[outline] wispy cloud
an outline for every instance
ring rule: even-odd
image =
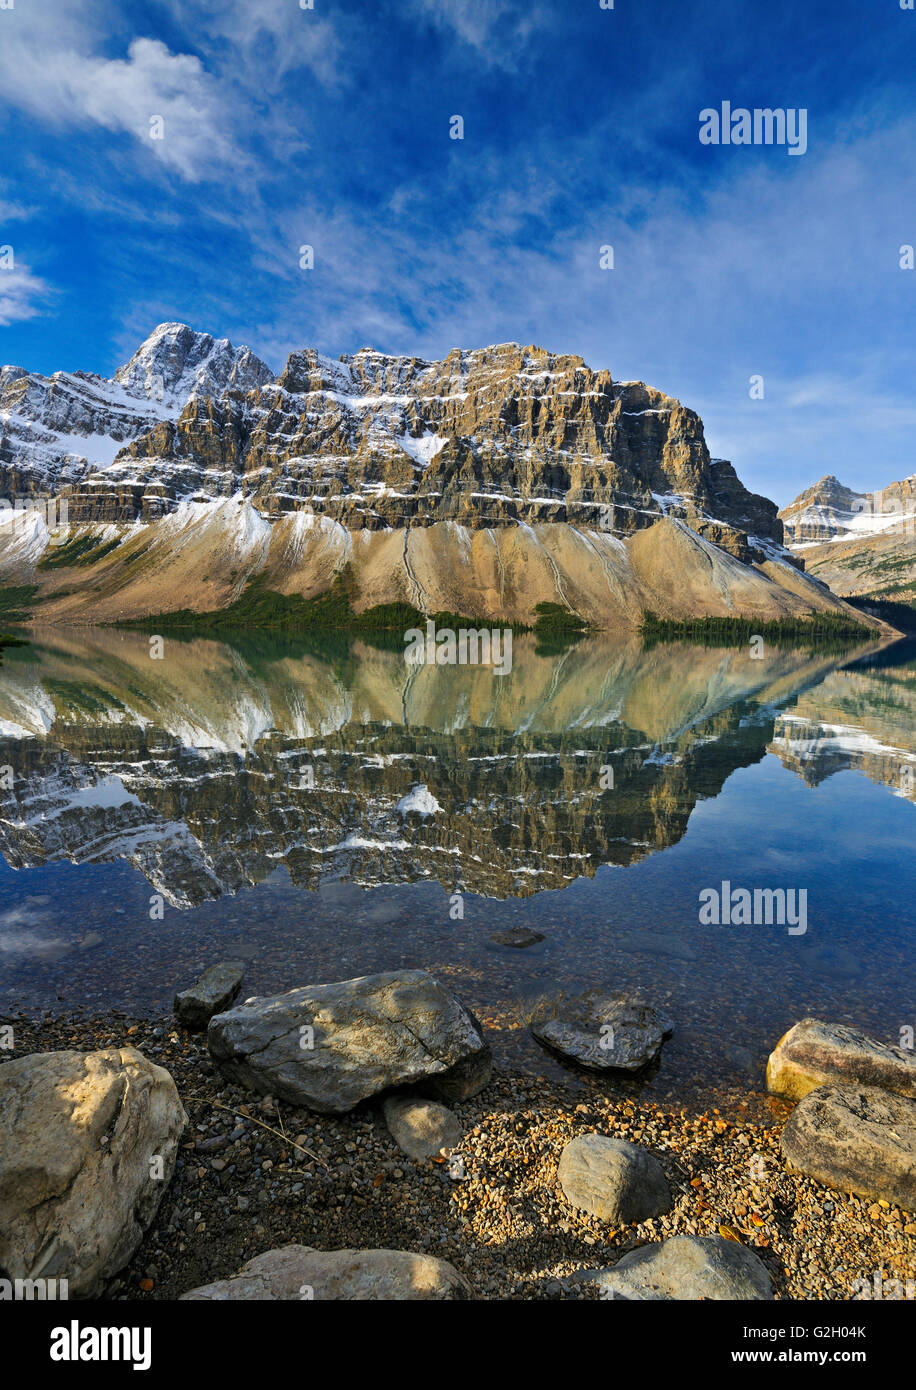
[[[334,22],[321,14],[320,4],[314,9],[303,9],[293,0],[259,0],[255,3],[228,3],[224,0],[197,0],[193,14],[193,29],[197,47],[206,52],[209,63],[225,77],[244,83],[246,79],[261,92],[275,89],[289,72],[305,69],[325,88],[337,87],[344,79],[342,47],[335,25],[344,23],[340,13],[336,14]],[[169,9],[178,23],[189,24],[189,11],[186,0],[167,0]]]
[[[54,293],[53,288],[41,278],[33,274],[26,266],[15,263],[11,269],[0,269],[0,327],[34,318],[44,311]]]
[[[36,208],[19,202],[6,200],[0,195],[0,235],[4,224],[15,220],[27,219],[34,214]]]
[[[550,22],[552,15],[550,7],[535,0],[525,4],[514,0],[407,0],[408,8],[419,19],[424,20],[456,36],[471,47],[489,67],[516,67],[521,57],[527,41]]]

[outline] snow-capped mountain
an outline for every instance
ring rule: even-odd
[[[249,390],[271,379],[271,371],[246,348],[236,349],[225,339],[218,340],[180,324],[169,323],[160,325],[110,380],[87,372],[56,372],[49,377],[14,366],[0,367],[0,471],[5,497],[21,497],[75,485],[98,468],[110,469],[119,450],[165,421],[175,420],[193,395],[218,396],[228,389]]]
[[[177,415],[192,396],[218,396],[230,389],[245,391],[261,386],[272,379],[271,370],[246,347],[234,348],[228,339],[214,340],[210,334],[197,332],[181,323],[165,323],[158,326],[127,363],[115,372],[114,381],[130,395],[157,401]]]
[[[248,350],[172,322],[156,329],[112,380],[80,372],[41,377],[14,366],[0,375],[0,480],[17,492],[67,485],[72,520],[124,523],[162,514],[187,497],[228,496],[241,488],[268,517],[301,508],[331,516],[348,526],[373,527],[452,518],[486,523],[574,521],[626,535],[662,515],[680,516],[713,540],[735,550],[747,532],[779,543],[781,530],[772,504],[745,491],[727,461],[709,459],[699,418],[679,402],[638,382],[614,382],[608,372],[592,372],[580,359],[513,344],[451,353],[438,363],[364,350],[335,361],[312,349],[292,353],[279,379]]]
[[[827,475],[817,483],[804,491],[779,514],[784,526],[786,544],[797,551],[815,545],[861,539],[888,531],[906,519],[916,517],[916,476],[912,476],[873,493],[858,492],[845,486],[833,475]]]
[[[17,502],[52,495],[66,510],[72,549],[45,555],[52,538],[37,514],[13,525],[0,509],[0,582],[39,582],[44,615],[52,620],[105,621],[183,607],[222,608],[255,576],[282,593],[320,594],[347,568],[357,608],[405,600],[420,609],[530,622],[539,602],[557,603],[597,625],[639,625],[644,609],[670,614],[749,612],[774,617],[835,604],[782,546],[782,526],[773,503],[746,490],[729,461],[710,458],[700,418],[680,402],[641,382],[619,381],[576,358],[512,343],[452,352],[438,362],[364,349],[334,360],[311,348],[292,353],[278,378],[251,351],[174,322],[159,326],[111,380],[78,371],[46,377],[9,366],[0,373],[0,496]]]

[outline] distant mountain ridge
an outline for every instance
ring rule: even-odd
[[[908,514],[916,512],[916,475],[891,484],[877,492],[869,493],[858,492],[845,486],[833,475],[827,475],[778,512],[784,527],[786,545],[796,549],[811,545],[842,539],[860,539],[888,530]]]
[[[833,475],[827,475],[778,513],[784,525],[786,544],[803,557],[807,570],[841,596],[870,596],[898,601],[916,600],[916,475],[891,483],[876,492],[862,493],[845,486]]]

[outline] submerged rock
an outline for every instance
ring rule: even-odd
[[[573,1206],[614,1225],[625,1225],[646,1220],[670,1210],[672,1205],[670,1189],[661,1165],[649,1151],[637,1144],[594,1133],[579,1136],[566,1145],[560,1159],[558,1177],[563,1192]]]
[[[813,1089],[828,1083],[845,1083],[877,1087],[916,1099],[916,1055],[882,1043],[851,1027],[806,1017],[783,1036],[770,1056],[767,1067],[767,1086],[769,1091],[792,1100],[800,1100]]]
[[[88,1053],[68,1051],[33,1054],[5,1062],[0,1069],[0,1231],[0,1266],[11,1278],[66,1278],[70,1297],[92,1297],[130,1260],[153,1218],[173,1173],[179,1141],[188,1120],[170,1074],[127,1046]]]
[[[773,1299],[773,1289],[770,1277],[762,1261],[742,1244],[719,1236],[703,1237],[680,1235],[639,1248],[622,1257],[615,1266],[594,1272],[588,1279],[599,1286],[603,1296],[611,1299],[692,1301],[701,1299],[717,1301],[746,1300],[762,1301]]]
[[[192,986],[176,994],[174,1000],[174,1012],[180,1023],[190,1031],[201,1031],[206,1028],[212,1016],[223,1011],[232,1003],[239,993],[244,974],[244,964],[239,961],[225,961],[209,967]]]
[[[271,1300],[299,1300],[386,1301],[470,1299],[473,1295],[470,1285],[449,1262],[427,1255],[395,1250],[339,1250],[326,1252],[295,1244],[263,1253],[249,1261],[232,1277],[193,1289],[180,1296],[184,1301]]]
[[[544,934],[522,926],[514,926],[491,934],[490,940],[498,945],[515,948],[527,948],[544,940]]]
[[[690,944],[673,933],[640,932],[615,934],[614,943],[618,948],[629,953],[643,953],[670,957],[692,962],[698,958],[698,953]]]
[[[301,987],[279,995],[252,999],[210,1020],[207,1045],[214,1060],[229,1077],[250,1088],[323,1113],[344,1113],[369,1097],[399,1086],[422,1083],[423,1090],[444,1101],[463,1100],[485,1087],[491,1074],[491,1056],[477,1020],[451,992],[425,971],[402,970],[328,984]]]
[[[784,1157],[793,1167],[838,1191],[885,1199],[909,1210],[916,1210],[916,1101],[873,1087],[842,1085],[820,1086],[806,1094],[794,1111],[783,1132],[781,1146]]]
[[[593,989],[577,997],[559,1001],[549,1013],[540,1015],[531,1021],[530,1028],[535,1039],[549,1049],[591,1070],[619,1070],[633,1072],[642,1069],[657,1057],[665,1038],[673,1032],[674,1025],[668,1016],[636,997]]]
[[[389,1131],[401,1150],[410,1157],[421,1161],[438,1156],[443,1149],[451,1150],[459,1144],[463,1131],[459,1120],[453,1112],[441,1104],[415,1097],[391,1096],[384,1101],[384,1115]]]

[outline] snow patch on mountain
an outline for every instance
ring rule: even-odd
[[[435,814],[441,810],[440,804],[430,791],[426,784],[419,784],[397,802],[396,809],[402,816],[412,812],[425,817]]]
[[[0,577],[12,576],[21,569],[28,569],[36,565],[49,545],[51,537],[45,518],[37,511],[15,511],[0,507]]]
[[[428,466],[431,462],[447,443],[447,439],[430,430],[417,438],[407,434],[396,437],[398,444],[415,462],[424,467]]]

